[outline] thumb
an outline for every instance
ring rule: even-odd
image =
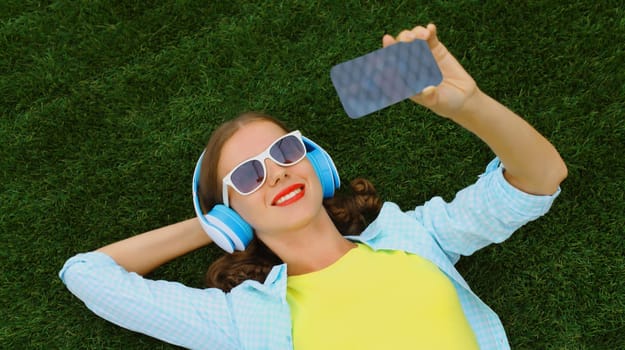
[[[394,44],[398,42],[390,35],[388,34],[385,34],[382,39],[383,48]]]
[[[438,92],[436,87],[432,86],[428,86],[420,93],[412,97],[412,100],[428,108],[434,107],[437,103],[439,98]]]

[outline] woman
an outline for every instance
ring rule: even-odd
[[[437,197],[405,213],[392,203],[384,203],[375,221],[358,235],[346,237],[341,233],[358,234],[364,223],[361,214],[378,212],[379,204],[370,184],[363,180],[354,182],[356,196],[351,200],[331,199],[322,204],[326,189],[312,159],[296,150],[307,141],[269,118],[255,114],[246,114],[215,132],[205,151],[198,188],[203,215],[214,206],[235,213],[253,229],[254,238],[245,252],[226,257],[210,269],[209,281],[220,288],[195,289],[171,282],[145,280],[142,276],[164,263],[210,243],[204,220],[191,219],[117,242],[92,252],[75,256],[68,261],[59,274],[70,290],[98,315],[124,327],[185,347],[219,349],[376,349],[383,348],[476,349],[509,349],[504,329],[496,314],[474,295],[453,266],[461,255],[468,255],[493,242],[503,241],[522,225],[546,213],[559,192],[559,184],[567,175],[566,167],[555,148],[521,118],[479,90],[472,78],[438,40],[434,24],[403,31],[396,37],[383,36],[383,46],[418,39],[426,40],[444,76],[441,85],[427,88],[412,100],[455,122],[479,136],[498,155],[476,183],[460,191],[450,204]],[[272,154],[281,143],[289,143],[294,157]],[[255,184],[248,174],[238,172],[247,167],[261,174]]]

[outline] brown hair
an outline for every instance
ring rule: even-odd
[[[256,280],[262,283],[273,266],[283,262],[261,241],[255,236],[244,251],[236,251],[232,254],[225,254],[212,263],[206,274],[206,285],[228,291],[244,281],[249,279]],[[381,207],[381,202],[373,185],[367,179],[357,178],[350,183],[351,193],[342,193],[324,200],[323,204],[338,230],[344,235],[357,235],[377,216]],[[200,181],[198,192],[203,213],[218,203],[222,203],[221,192],[221,184],[217,175],[217,166],[223,144],[238,130],[245,125],[257,121],[266,121],[271,122],[288,131],[284,124],[272,117],[258,112],[247,112],[230,121],[223,124],[213,133],[207,145],[201,168]]]

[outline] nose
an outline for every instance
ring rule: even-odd
[[[269,158],[264,160],[267,173],[267,183],[271,186],[276,185],[280,180],[286,176],[286,168],[276,163]]]

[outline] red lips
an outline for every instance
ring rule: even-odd
[[[272,205],[277,206],[285,206],[297,201],[304,196],[305,191],[304,190],[304,184],[295,184],[288,187],[281,191],[274,197],[272,201]]]

